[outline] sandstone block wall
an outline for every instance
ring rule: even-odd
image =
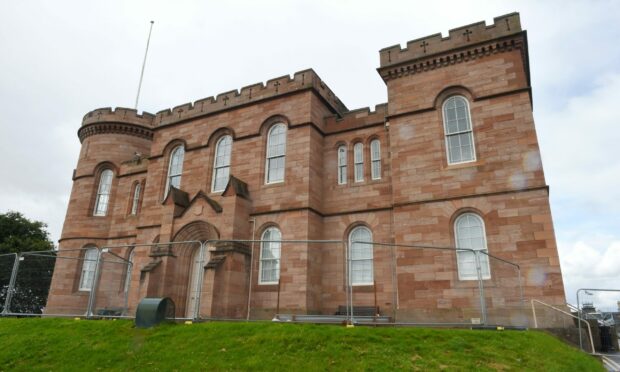
[[[516,13],[496,18],[493,25],[478,23],[452,30],[447,38],[434,35],[380,51],[379,74],[386,83],[388,102],[371,109],[348,110],[312,69],[184,105],[152,115],[127,109],[98,109],[86,115],[79,136],[82,146],[60,246],[61,250],[94,246],[194,241],[259,239],[267,227],[278,226],[284,239],[303,241],[282,244],[279,285],[259,285],[260,243],[238,242],[230,249],[213,248],[202,269],[200,315],[243,318],[249,309],[253,318],[271,318],[276,312],[330,314],[346,303],[345,243],[352,228],[362,225],[371,229],[374,241],[394,245],[373,247],[373,285],[355,286],[352,297],[357,306],[378,306],[383,314],[403,320],[438,320],[466,322],[479,316],[478,282],[459,280],[454,251],[424,249],[420,246],[455,247],[454,220],[463,212],[477,213],[484,221],[489,254],[520,265],[524,296],[563,304],[564,294],[548,197],[532,113],[527,39]],[[177,304],[177,316],[186,316],[192,256],[179,248],[162,255],[158,247],[136,247],[128,299],[129,314],[144,296],[171,296]],[[442,105],[450,95],[462,95],[469,102],[476,158],[473,162],[450,165],[447,161]],[[513,322],[522,304],[515,268],[498,260],[491,260],[491,278],[484,281],[485,303],[496,322]],[[59,261],[54,276],[48,311],[80,312],[89,293],[77,290],[80,262]],[[286,126],[285,182],[265,183],[267,134],[271,125],[282,121]],[[223,194],[211,192],[216,142],[224,134],[233,136],[230,173],[236,178]],[[100,308],[123,302],[127,272],[121,266],[105,265],[96,306]],[[102,218],[92,216],[99,173],[107,167],[115,172],[108,214]],[[179,145],[185,147],[181,188],[164,198],[171,151]],[[381,141],[381,179],[371,179],[370,141]],[[362,142],[364,150],[363,182],[355,182],[353,145]],[[337,184],[337,147],[347,147],[347,183]],[[130,215],[134,186],[143,185],[138,215]],[[130,248],[119,248],[118,254],[128,258]],[[336,243],[309,243],[304,240],[332,240]]]

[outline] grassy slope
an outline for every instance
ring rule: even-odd
[[[133,328],[133,323],[128,321],[98,321],[50,319],[0,319],[0,370],[88,370],[105,369],[126,370],[147,369],[152,370],[195,369],[224,370],[255,369],[282,370],[357,370],[368,369],[391,370],[396,369],[419,370],[492,370],[603,371],[601,364],[593,358],[563,344],[551,336],[539,332],[447,330],[411,328],[379,328],[326,326],[260,323],[207,323],[188,325],[165,325],[147,330]]]

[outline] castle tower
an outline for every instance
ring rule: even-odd
[[[135,241],[135,229],[137,218],[133,203],[133,194],[144,189],[144,180],[153,134],[152,127],[153,115],[146,113],[138,115],[136,110],[120,108],[113,110],[106,108],[94,110],[85,115],[78,136],[82,145],[77,165],[73,175],[73,185],[59,246],[59,255],[67,259],[57,259],[46,313],[70,313],[77,314],[85,312],[92,279],[88,277],[92,273],[83,273],[84,260],[94,260],[93,252],[89,253],[88,248],[94,246],[124,245]],[[103,274],[123,278],[122,274],[115,271],[127,270],[123,265],[117,265]],[[120,283],[107,282],[110,287]],[[128,250],[121,250],[121,254],[128,253]],[[122,238],[108,239],[112,236]]]
[[[404,49],[397,45],[380,50],[379,72],[388,89],[388,112],[386,117],[390,132],[395,229],[395,242],[451,247],[467,244],[467,238],[459,238],[459,226],[464,226],[462,236],[475,227],[480,233],[475,244],[512,262],[519,262],[524,273],[526,296],[543,297],[556,304],[564,304],[564,293],[548,197],[549,191],[544,176],[532,112],[532,102],[526,32],[521,29],[519,15],[514,13],[495,18],[491,26],[481,22],[450,30],[447,38],[437,34],[410,41]],[[470,299],[444,295],[452,288],[475,288],[465,267],[471,264],[466,257],[457,255],[458,275],[442,270],[437,254],[424,271],[415,273],[420,279],[415,285],[428,290],[427,297],[443,299],[430,304],[403,288],[400,306],[421,313],[475,305]],[[509,303],[495,300],[512,296],[514,302],[520,298],[519,294],[493,293],[502,271],[511,270],[497,260],[482,261],[483,275],[488,272],[486,300],[489,312]],[[399,258],[403,263],[414,256],[412,252]]]

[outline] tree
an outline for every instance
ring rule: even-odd
[[[10,306],[10,311],[16,313],[29,313],[40,314],[46,303],[56,258],[53,244],[46,229],[47,225],[39,221],[31,221],[18,212],[10,211],[0,215],[0,310],[3,310],[15,261],[18,255],[24,252],[42,252],[39,254],[23,254],[19,264],[12,299]]]
[[[45,223],[37,221],[31,221],[18,212],[10,211],[4,214],[0,214],[0,254],[34,251],[54,250],[54,243],[49,239],[49,233],[45,230],[47,226]]]

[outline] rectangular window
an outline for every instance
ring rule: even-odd
[[[454,164],[475,161],[475,156],[473,134],[468,102],[463,96],[452,96],[446,100],[443,106],[443,116],[445,135],[446,148],[448,156],[448,164]]]
[[[106,216],[110,197],[113,174],[112,170],[107,169],[102,172],[100,176],[100,180],[96,199],[95,208],[93,214],[95,216]]]
[[[260,265],[259,270],[260,274],[259,279],[259,284],[277,284],[279,281],[281,248],[281,233],[277,228],[271,227],[264,232],[262,236],[260,259]]]
[[[363,147],[362,143],[357,143],[354,147],[354,170],[355,182],[363,182],[364,178],[363,159]]]
[[[346,147],[341,145],[338,149],[338,184],[346,184],[347,182],[347,158]]]
[[[266,183],[270,183],[283,182],[284,180],[286,146],[286,125],[282,123],[278,123],[271,128],[268,132],[266,162]]]
[[[350,270],[351,284],[354,285],[370,285],[374,284],[373,267],[373,245],[365,243],[372,243],[372,233],[368,228],[361,226],[352,230],[349,237],[351,266]]]
[[[134,193],[132,203],[131,215],[137,215],[140,196],[141,190],[141,184],[139,183],[135,185]]]
[[[380,144],[379,140],[373,140],[371,143],[371,176],[373,180],[381,179],[381,161]]]
[[[79,288],[80,291],[90,291],[93,285],[94,281],[94,277],[97,260],[98,252],[97,248],[91,248],[86,251],[84,255],[84,259],[82,264],[82,268],[80,281]]]

